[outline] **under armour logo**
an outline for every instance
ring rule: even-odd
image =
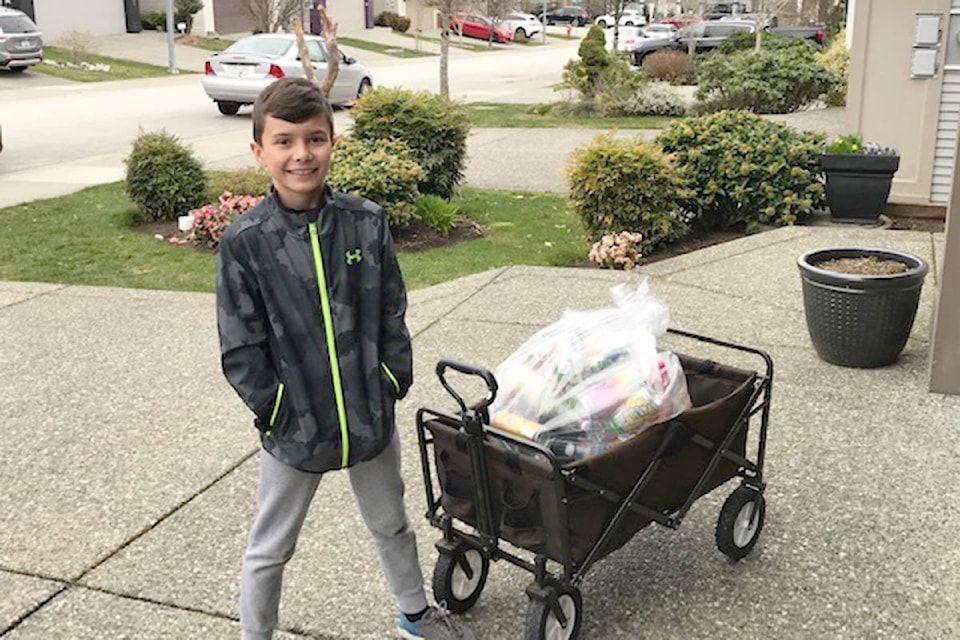
[[[345,252],[346,264],[350,265],[358,263],[362,261],[361,249],[357,248],[356,250],[350,251]]]

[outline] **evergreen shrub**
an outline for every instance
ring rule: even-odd
[[[742,51],[726,55],[715,53],[703,57],[697,66],[698,88],[696,94],[699,112],[708,113],[724,110],[742,109],[765,114],[794,112],[814,102],[836,82],[835,75],[817,63],[815,56],[817,49],[813,43],[800,39],[791,39],[784,46],[763,48],[759,51]]]
[[[400,140],[409,148],[412,160],[423,169],[418,191],[449,199],[462,179],[466,156],[466,142],[470,129],[469,115],[465,106],[442,96],[424,91],[415,92],[398,88],[378,88],[366,93],[350,111],[354,121],[352,135],[358,139],[373,143],[382,139]]]
[[[346,136],[337,140],[326,182],[333,189],[358,195],[370,199],[385,208],[391,228],[409,225],[415,216],[417,200],[420,194],[417,185],[425,173],[415,161],[409,148],[401,141],[384,139],[373,141]]]
[[[162,130],[153,132],[140,132],[133,143],[131,153],[124,160],[126,167],[125,191],[137,207],[137,218],[142,221],[174,220],[179,216],[203,204],[206,196],[206,175],[200,162],[176,136]]]
[[[606,235],[626,231],[643,234],[636,247],[642,255],[682,239],[689,231],[682,212],[683,203],[692,195],[683,186],[668,157],[655,145],[636,139],[615,139],[611,133],[596,137],[590,144],[573,151],[573,162],[567,173],[571,206],[591,242],[599,240]]]
[[[824,142],[824,134],[817,132],[801,132],[745,111],[723,111],[712,115],[676,121],[654,139],[673,158],[683,183],[695,195],[690,203],[693,228],[706,230],[726,229],[742,223],[751,232],[761,224],[790,225],[824,204],[819,162]]]

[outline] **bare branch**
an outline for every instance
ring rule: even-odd
[[[306,77],[312,84],[319,84],[315,75],[312,62],[305,42],[304,33],[299,18],[293,19],[293,30],[295,35],[300,59]],[[326,96],[328,92],[324,92]]]
[[[323,35],[326,47],[327,61],[327,73],[321,88],[328,97],[338,75],[341,56],[340,57],[336,36],[337,24],[330,19],[325,7],[321,5],[318,8],[321,14],[323,26]]]

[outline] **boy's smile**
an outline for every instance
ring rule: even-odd
[[[260,143],[252,142],[251,149],[258,163],[270,173],[273,184],[283,205],[294,210],[305,210],[319,206],[326,175],[329,169],[334,141],[330,124],[324,116],[319,115],[299,123],[290,122],[268,115],[265,119]]]

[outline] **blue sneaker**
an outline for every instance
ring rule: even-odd
[[[397,628],[399,636],[407,640],[477,640],[473,632],[455,618],[443,607],[430,607],[418,621],[412,623],[402,612],[399,617]]]

